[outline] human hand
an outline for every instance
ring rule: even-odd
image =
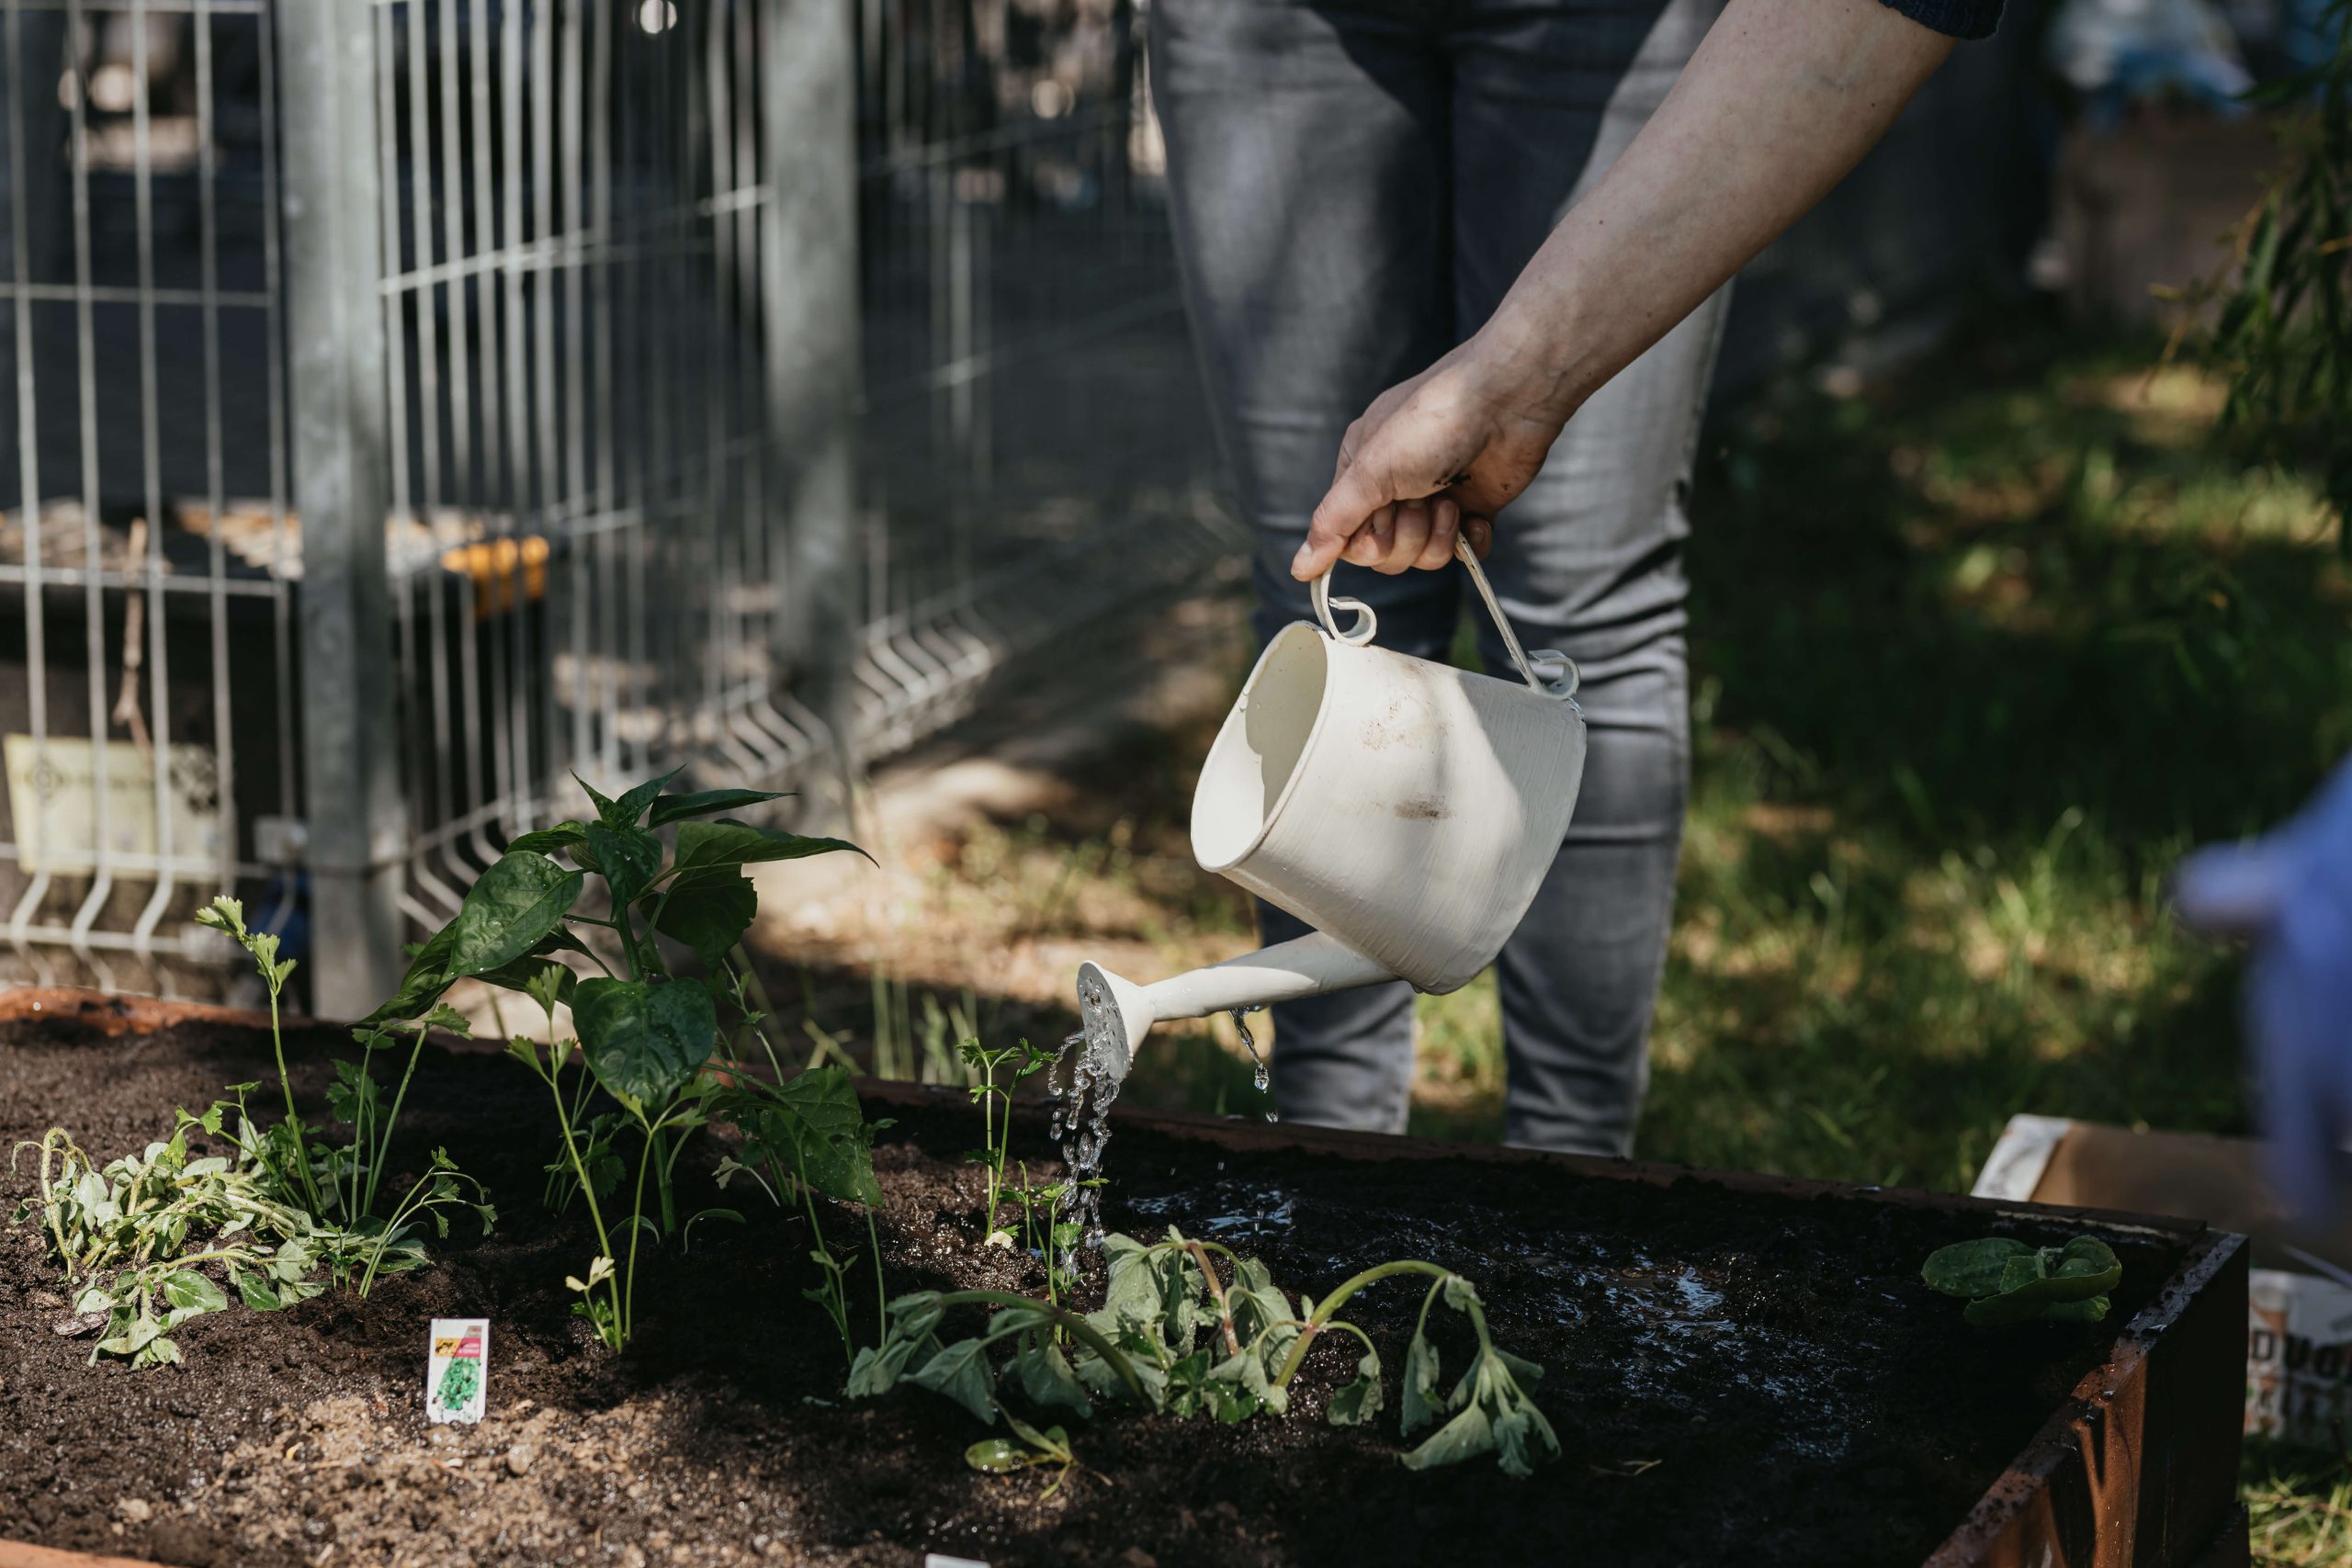
[[[1458,533],[1482,559],[1490,548],[1494,516],[1532,481],[1568,415],[1549,406],[1544,382],[1524,365],[1474,338],[1419,375],[1382,393],[1344,434],[1331,488],[1315,512],[1308,536],[1292,563],[1293,577],[1312,581],[1343,559],[1392,575],[1415,568],[1436,570],[1453,560]]]
[[[2244,1000],[2245,1023],[2257,1068],[2259,1101],[2272,1184],[2293,1214],[2306,1224],[2324,1220],[2333,1209],[2343,1167],[2338,1155],[2352,1129],[2352,762],[2346,763],[2292,820],[2251,845],[2206,847],[2188,857],[2176,874],[2174,892],[2182,918],[2200,930],[2251,938],[2253,945]]]

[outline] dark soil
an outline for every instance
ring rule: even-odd
[[[1076,1431],[1082,1468],[1048,1498],[1046,1473],[989,1478],[961,1461],[981,1428],[963,1411],[922,1391],[842,1404],[842,1349],[802,1290],[815,1281],[804,1221],[771,1211],[697,1228],[690,1255],[657,1257],[640,1271],[637,1343],[618,1359],[593,1342],[562,1285],[594,1253],[584,1216],[551,1219],[537,1202],[553,1134],[543,1088],[492,1053],[434,1050],[411,1093],[395,1168],[411,1171],[436,1144],[492,1186],[502,1221],[486,1241],[461,1225],[431,1270],[382,1282],[367,1303],[332,1293],[277,1316],[234,1307],[177,1329],[187,1365],[144,1372],[85,1365],[90,1342],[51,1332],[66,1313],[59,1279],[30,1226],[0,1232],[0,1536],[202,1565],[308,1563],[917,1562],[931,1551],[1004,1563],[1425,1563],[1435,1562],[1833,1564],[1918,1562],[1953,1528],[2174,1267],[2170,1248],[2120,1235],[2127,1276],[2109,1324],[1973,1333],[1916,1276],[1926,1252],[1982,1227],[1926,1209],[1604,1179],[1550,1167],[1352,1160],[1295,1151],[1250,1156],[1132,1125],[1112,1142],[1106,1218],[1141,1235],[1175,1224],[1263,1257],[1288,1292],[1318,1294],[1369,1262],[1415,1256],[1460,1269],[1478,1283],[1500,1344],[1548,1369],[1538,1392],[1566,1455],[1529,1483],[1484,1464],[1415,1474],[1396,1463],[1395,1380],[1421,1292],[1402,1280],[1369,1290],[1349,1311],[1382,1345],[1389,1407],[1373,1427],[1329,1427],[1323,1404],[1355,1359],[1337,1337],[1315,1349],[1290,1416],[1232,1426],[1104,1415]],[[0,1025],[0,1139],[35,1138],[57,1122],[102,1159],[140,1145],[231,1081],[272,1077],[267,1034],[202,1023],[109,1041],[62,1021]],[[890,1291],[970,1285],[1040,1289],[1035,1262],[979,1245],[978,1176],[955,1162],[976,1140],[978,1116],[957,1097],[904,1111],[876,1153],[889,1204],[880,1222]],[[490,1416],[477,1428],[428,1427],[421,1396],[428,1317],[491,1317]],[[321,1028],[293,1037],[312,1105],[342,1033]],[[1450,1380],[1464,1364],[1466,1334],[1452,1320],[1441,1331]],[[1046,1169],[1043,1127],[1026,1121],[1014,1153]],[[860,1334],[872,1334],[872,1280],[855,1269]],[[864,1227],[843,1209],[829,1228],[845,1252]],[[708,1202],[709,1142],[684,1196]]]

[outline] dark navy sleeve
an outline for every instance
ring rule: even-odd
[[[1962,39],[1980,39],[1993,35],[2002,11],[2002,0],[1882,0],[1883,4],[1933,30]]]

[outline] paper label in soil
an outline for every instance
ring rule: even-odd
[[[487,1345],[490,1326],[487,1319],[435,1319],[431,1323],[426,1384],[426,1408],[431,1422],[474,1424],[481,1419],[486,1404]]]

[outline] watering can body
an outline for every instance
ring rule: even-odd
[[[1134,1048],[1153,1021],[1257,1007],[1398,977],[1435,994],[1457,989],[1495,959],[1548,874],[1573,812],[1586,756],[1585,724],[1573,700],[1574,671],[1559,654],[1524,654],[1467,550],[1473,580],[1498,623],[1521,680],[1501,680],[1370,646],[1375,623],[1368,610],[1346,635],[1332,622],[1326,584],[1317,583],[1317,623],[1294,623],[1267,646],[1211,748],[1194,795],[1190,834],[1196,861],[1316,928],[1311,935],[1147,987],[1086,964],[1078,983],[1088,1055],[1096,1072],[1123,1079]]]

